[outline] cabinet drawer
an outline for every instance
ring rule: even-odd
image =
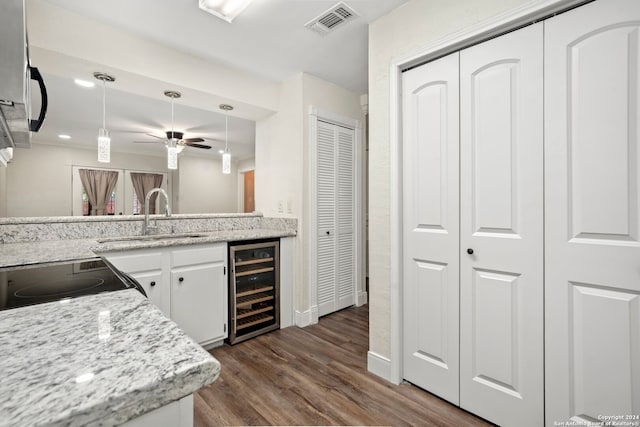
[[[171,255],[172,258],[171,263],[172,267],[177,267],[215,262],[222,262],[226,260],[226,244],[222,243],[220,244],[201,246],[191,248],[179,249],[174,250]]]
[[[118,256],[108,255],[105,256],[107,260],[120,270],[126,273],[140,272],[154,270],[158,270],[162,269],[162,252],[153,252],[151,253],[137,253]]]

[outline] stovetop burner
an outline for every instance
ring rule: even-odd
[[[134,288],[144,292],[138,283],[130,277],[120,272],[107,262],[97,258],[89,261],[67,263],[58,265],[41,266],[37,265],[5,272],[0,272],[0,310],[15,308],[23,306],[48,302],[103,292]]]

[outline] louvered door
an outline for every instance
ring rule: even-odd
[[[355,300],[354,279],[355,281],[354,196],[355,192],[354,183],[354,130],[319,121],[317,135],[317,208],[316,212],[317,236],[317,261],[318,314],[322,316],[354,304]]]

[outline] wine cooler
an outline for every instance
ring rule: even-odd
[[[230,243],[229,248],[229,264],[231,271],[230,275],[229,310],[230,322],[229,341],[231,345],[272,330],[279,329],[280,322],[279,315],[280,310],[279,305],[279,240],[266,241]]]

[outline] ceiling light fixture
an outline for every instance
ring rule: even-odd
[[[233,106],[226,104],[220,104],[219,108],[225,112],[225,149],[222,155],[222,174],[231,174],[231,156],[228,149],[228,112],[233,110]]]
[[[74,79],[74,82],[78,85],[82,87],[89,88],[93,88],[95,85],[95,83],[93,82],[80,79]]]
[[[248,7],[252,0],[199,0],[199,8],[230,23],[241,13]]]
[[[64,140],[68,140],[72,138],[71,137],[70,135],[63,134],[59,134],[58,137],[59,138]]]
[[[172,137],[168,139],[167,146],[167,165],[168,169],[172,170],[176,170],[178,167],[178,154],[182,151],[183,147],[177,144],[178,140],[174,131],[174,100],[181,97],[181,93],[176,91],[165,91],[164,95],[171,98],[171,132],[169,135]]]
[[[93,74],[95,78],[103,82],[103,119],[102,128],[99,129],[98,140],[98,162],[106,163],[110,163],[110,139],[108,130],[106,128],[106,82],[114,82],[115,78],[112,76],[105,73],[97,72]]]

